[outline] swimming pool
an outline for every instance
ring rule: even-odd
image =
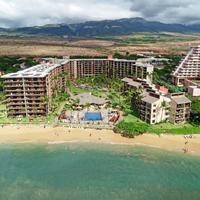
[[[89,112],[85,113],[85,120],[88,121],[102,121],[103,119],[101,113],[102,112]]]

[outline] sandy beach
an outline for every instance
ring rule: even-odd
[[[51,127],[29,126],[5,126],[0,128],[0,144],[10,144],[37,143],[50,144],[73,143],[85,143],[87,142],[92,143],[117,144],[129,145],[138,146],[147,146],[161,149],[171,151],[181,152],[196,155],[200,155],[200,135],[195,135],[191,138],[178,135],[161,135],[145,134],[132,139],[125,138],[118,134],[116,134],[112,131],[106,130],[80,129],[70,129],[62,127],[53,128]]]

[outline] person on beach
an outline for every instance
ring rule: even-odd
[[[184,148],[183,151],[185,153],[189,152],[188,151],[188,149]]]

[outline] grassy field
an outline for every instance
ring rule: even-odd
[[[200,40],[200,35],[196,34],[192,35],[193,34],[187,35],[188,34],[170,33],[137,33],[132,35],[116,37],[116,39],[120,41],[120,43],[125,44],[132,45],[137,44],[141,44],[158,43],[177,42],[179,42],[196,41]]]
[[[188,123],[184,124],[178,124],[164,123],[160,123],[162,124],[150,125],[149,125],[148,133],[159,134],[165,133],[168,134],[200,134],[200,127],[193,126],[193,125]],[[130,122],[135,124],[139,123],[142,124],[146,124],[146,123],[142,121],[133,115],[127,115],[129,116],[125,117],[124,121],[128,123]]]
[[[95,88],[90,89],[77,87],[72,84],[69,86],[69,88],[70,92],[74,95],[76,95],[86,93],[93,93],[91,94],[98,97],[102,97],[105,96],[103,92],[102,93],[101,89],[93,89]]]
[[[200,43],[200,34],[190,34],[168,33],[135,33],[125,36],[102,37],[100,38],[79,38],[67,39],[55,37],[31,37],[29,36],[21,38],[16,36],[17,37],[0,37],[0,55],[4,55],[31,56],[64,56],[68,55],[73,56],[81,55],[88,56],[105,56],[109,54],[114,54],[115,52],[124,53],[128,52],[132,54],[156,54],[168,54],[172,53],[179,54],[186,53],[190,45],[196,45]]]

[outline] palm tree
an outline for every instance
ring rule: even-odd
[[[166,101],[164,99],[163,102],[162,102],[160,107],[162,110],[161,118],[163,122],[163,119],[164,109],[165,111],[168,106]]]
[[[154,70],[155,71],[151,73],[147,76],[150,76],[152,81],[154,82],[152,83],[157,83],[158,81],[159,79],[160,81],[160,78],[157,72]]]
[[[136,101],[136,102],[140,102],[143,97],[142,95],[143,91],[143,89],[141,86],[132,90],[132,99]]]
[[[90,104],[88,103],[86,103],[85,106],[87,108],[87,112],[89,110],[90,106]]]
[[[152,74],[156,72],[150,72],[152,73],[147,72],[147,77],[152,81],[153,80],[153,76],[155,76]]]
[[[47,95],[42,97],[41,98],[42,104],[43,102],[46,106],[48,110],[50,106],[50,100],[48,96]]]
[[[74,103],[77,107],[80,103],[80,99],[78,98],[76,98],[74,102]]]

